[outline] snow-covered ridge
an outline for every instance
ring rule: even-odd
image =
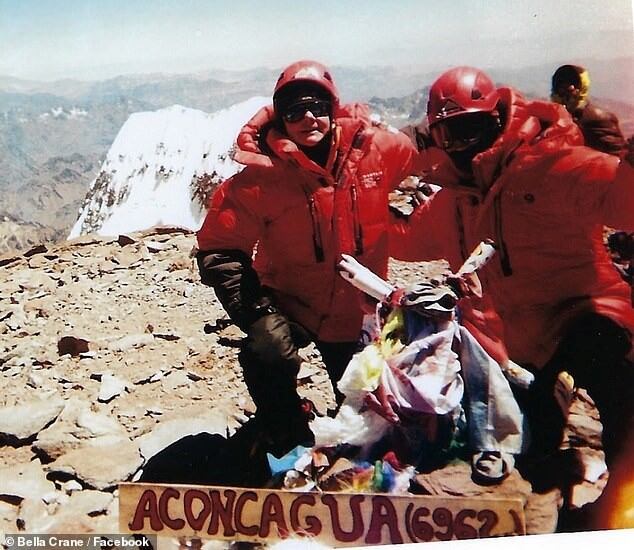
[[[269,98],[255,97],[224,110],[211,114],[177,105],[156,111],[133,113],[121,128],[111,147],[96,179],[92,182],[79,218],[71,231],[69,238],[88,233],[112,235],[145,229],[157,225],[175,225],[194,230],[200,227],[205,211],[208,196],[215,185],[238,171],[241,167],[231,159],[231,153],[238,131],[260,108],[270,102]]]

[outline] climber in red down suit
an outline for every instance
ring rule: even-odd
[[[441,75],[431,87],[427,111],[428,132],[417,161],[427,180],[444,187],[395,230],[400,238],[394,241],[394,255],[412,260],[445,257],[455,271],[479,241],[489,238],[498,244],[498,255],[481,272],[482,286],[498,315],[497,335],[512,360],[531,368],[537,377],[524,402],[532,430],[534,451],[542,455],[556,450],[561,441],[565,417],[553,394],[559,373],[566,369],[580,386],[586,388],[597,405],[603,425],[603,443],[609,468],[627,462],[626,447],[634,438],[634,369],[631,361],[634,320],[630,290],[615,269],[601,239],[604,225],[634,230],[634,144],[630,141],[622,159],[584,146],[582,134],[565,108],[552,102],[528,101],[512,88],[497,88],[486,74],[472,67],[457,67]]]
[[[247,167],[221,185],[213,197],[206,219],[198,234],[198,260],[202,281],[212,287],[231,319],[247,334],[239,359],[248,389],[257,407],[256,416],[270,435],[272,448],[281,453],[300,443],[312,445],[313,440],[296,387],[296,378],[301,362],[298,350],[314,340],[334,388],[356,347],[363,315],[359,293],[338,274],[337,266],[341,253],[350,254],[381,276],[386,276],[388,253],[388,194],[408,174],[417,150],[403,134],[378,128],[371,123],[367,106],[359,104],[342,105],[329,69],[314,61],[299,61],[283,70],[275,87],[272,106],[262,108],[238,134],[236,160]]]

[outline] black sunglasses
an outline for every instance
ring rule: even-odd
[[[431,135],[437,146],[448,152],[464,150],[475,143],[479,141],[488,133],[495,119],[488,113],[471,113],[460,116],[457,116],[435,124],[430,128]]]
[[[331,105],[328,101],[318,100],[310,100],[299,102],[288,107],[282,117],[284,121],[292,123],[297,122],[303,119],[308,111],[310,111],[314,117],[330,116]]]

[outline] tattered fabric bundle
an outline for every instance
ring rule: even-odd
[[[430,418],[450,419],[452,425],[457,425],[460,418],[466,419],[467,444],[474,456],[474,468],[484,452],[498,458],[503,464],[506,476],[513,467],[513,455],[522,452],[524,445],[523,416],[500,366],[457,319],[456,312],[459,297],[454,287],[445,281],[425,281],[404,289],[395,289],[372,274],[363,274],[365,268],[348,257],[345,264],[354,274],[350,279],[367,293],[381,300],[374,317],[367,319],[365,330],[371,334],[371,343],[353,357],[337,386],[346,398],[336,418],[317,418],[311,424],[317,446],[330,446],[345,443],[360,445],[366,452],[395,427],[424,427],[430,425]],[[476,270],[470,257],[464,271],[471,277]]]

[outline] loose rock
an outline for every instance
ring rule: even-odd
[[[127,382],[121,378],[105,372],[102,376],[100,389],[99,390],[98,401],[103,402],[108,402],[122,393],[127,390]]]
[[[21,464],[6,468],[0,468],[0,495],[4,495],[24,499],[29,498],[36,499],[55,490],[54,483],[46,479],[46,475],[39,460],[35,460],[25,464]]]
[[[0,440],[4,440],[12,444],[22,444],[26,442],[47,426],[54,422],[65,406],[63,402],[59,397],[54,397],[46,400],[35,400],[11,407],[6,407],[0,410]]]
[[[52,473],[58,472],[72,475],[88,486],[100,490],[114,488],[118,483],[130,479],[143,462],[136,444],[126,439],[120,439],[101,445],[85,445],[69,452],[60,457],[54,462],[45,466],[46,470]]]
[[[228,417],[220,412],[203,412],[202,408],[194,409],[190,408],[192,416],[172,419],[162,420],[152,432],[138,439],[139,448],[142,455],[147,460],[172,443],[188,435],[204,432],[212,434],[217,433],[225,436],[228,423]]]
[[[57,342],[59,356],[68,354],[74,357],[78,356],[89,351],[89,342],[85,339],[72,336],[64,336]]]

